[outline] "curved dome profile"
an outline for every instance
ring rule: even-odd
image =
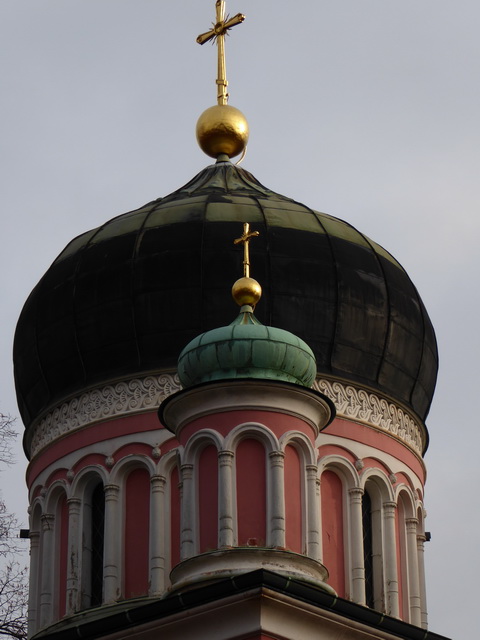
[[[241,234],[242,223],[249,222],[261,234],[252,246],[252,268],[265,293],[255,312],[261,323],[282,328],[300,337],[314,350],[319,374],[358,383],[383,392],[412,410],[423,420],[428,412],[435,385],[438,361],[434,330],[417,291],[403,268],[391,255],[347,223],[311,209],[262,186],[251,174],[225,161],[206,168],[184,187],[135,211],[121,215],[73,240],[54,262],[27,299],[17,327],[14,349],[15,378],[20,409],[26,426],[60,401],[101,383],[175,369],[179,353],[188,342],[201,333],[230,322],[236,307],[229,294],[231,284],[241,272],[242,252],[232,241]]]
[[[264,326],[254,317],[252,307],[247,305],[242,307],[238,316],[230,325],[208,331],[191,341],[181,352],[178,362],[178,373],[181,384],[186,387],[214,380],[237,379],[266,379],[289,382],[307,387],[311,387],[315,380],[316,370],[315,356],[308,345],[290,332],[273,327]]]

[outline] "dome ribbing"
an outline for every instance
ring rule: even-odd
[[[255,312],[262,324],[283,328],[304,340],[315,354],[319,374],[366,385],[398,400],[424,419],[428,411],[435,386],[438,362],[434,331],[418,293],[404,269],[388,252],[346,223],[268,190],[246,171],[224,161],[204,169],[188,184],[168,196],[118,217],[74,239],[57,258],[27,299],[17,327],[14,350],[16,388],[22,417],[27,426],[49,408],[87,388],[114,380],[174,369],[181,349],[198,334],[229,323],[236,309],[228,290],[240,271],[241,251],[232,245],[240,223],[249,222],[262,233],[256,242],[254,264],[256,277],[263,283],[264,295]]]

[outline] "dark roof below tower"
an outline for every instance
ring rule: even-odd
[[[55,261],[29,296],[18,323],[14,347],[15,378],[20,409],[26,427],[44,411],[71,395],[98,384],[175,368],[180,350],[198,334],[229,323],[237,311],[229,291],[233,282],[241,275],[242,251],[232,241],[241,234],[244,221],[261,233],[251,247],[252,274],[262,285],[264,295],[255,312],[261,323],[285,329],[304,339],[316,354],[318,373],[365,385],[397,399],[424,420],[430,405],[436,381],[438,361],[434,330],[417,291],[404,269],[389,253],[347,223],[311,209],[262,186],[251,174],[225,161],[206,168],[184,187],[135,211],[119,216],[71,241]]]
[[[320,633],[323,612],[327,612],[329,627],[334,627],[343,638],[347,628],[356,637],[364,637],[367,632],[380,639],[421,640],[450,640],[443,636],[325,592],[313,585],[266,570],[260,569],[230,579],[197,586],[188,591],[160,599],[131,600],[86,611],[63,620],[35,636],[39,640],[94,640],[111,636],[118,638],[120,633],[133,638],[137,633],[148,639],[158,637],[178,637],[175,631],[180,620],[190,620],[190,627],[195,629],[188,637],[199,638],[198,631],[199,618],[202,622],[201,633],[205,633],[205,618],[215,621],[225,607],[235,602],[257,601],[260,608],[262,602],[278,598],[280,602],[288,597],[287,616],[306,607],[310,615],[317,615]],[[238,637],[236,631],[238,620],[229,608],[231,638]],[[264,619],[258,615],[259,622]]]

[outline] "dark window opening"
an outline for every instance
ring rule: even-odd
[[[91,558],[91,606],[97,606],[102,604],[103,596],[103,576],[104,554],[104,533],[105,511],[105,501],[103,484],[97,485],[92,494],[91,542],[92,553]]]
[[[365,575],[365,583],[366,605],[371,608],[374,608],[373,560],[373,538],[372,515],[372,507],[370,495],[366,491],[362,497],[362,510],[363,532],[364,565]]]

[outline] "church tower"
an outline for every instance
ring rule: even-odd
[[[217,104],[199,116],[197,141],[214,162],[174,193],[112,219],[70,241],[28,297],[17,325],[14,348],[15,382],[25,431],[24,444],[29,461],[27,479],[30,502],[31,578],[29,612],[29,636],[57,640],[92,638],[302,640],[326,638],[436,640],[443,638],[428,630],[424,560],[425,524],[424,491],[428,433],[425,423],[435,387],[438,359],[434,329],[415,286],[395,257],[347,223],[272,191],[231,160],[245,151],[249,127],[242,113],[228,104],[224,38],[245,16],[226,17],[224,0],[217,0],[215,27],[197,38],[199,44],[214,40],[218,47]]]

